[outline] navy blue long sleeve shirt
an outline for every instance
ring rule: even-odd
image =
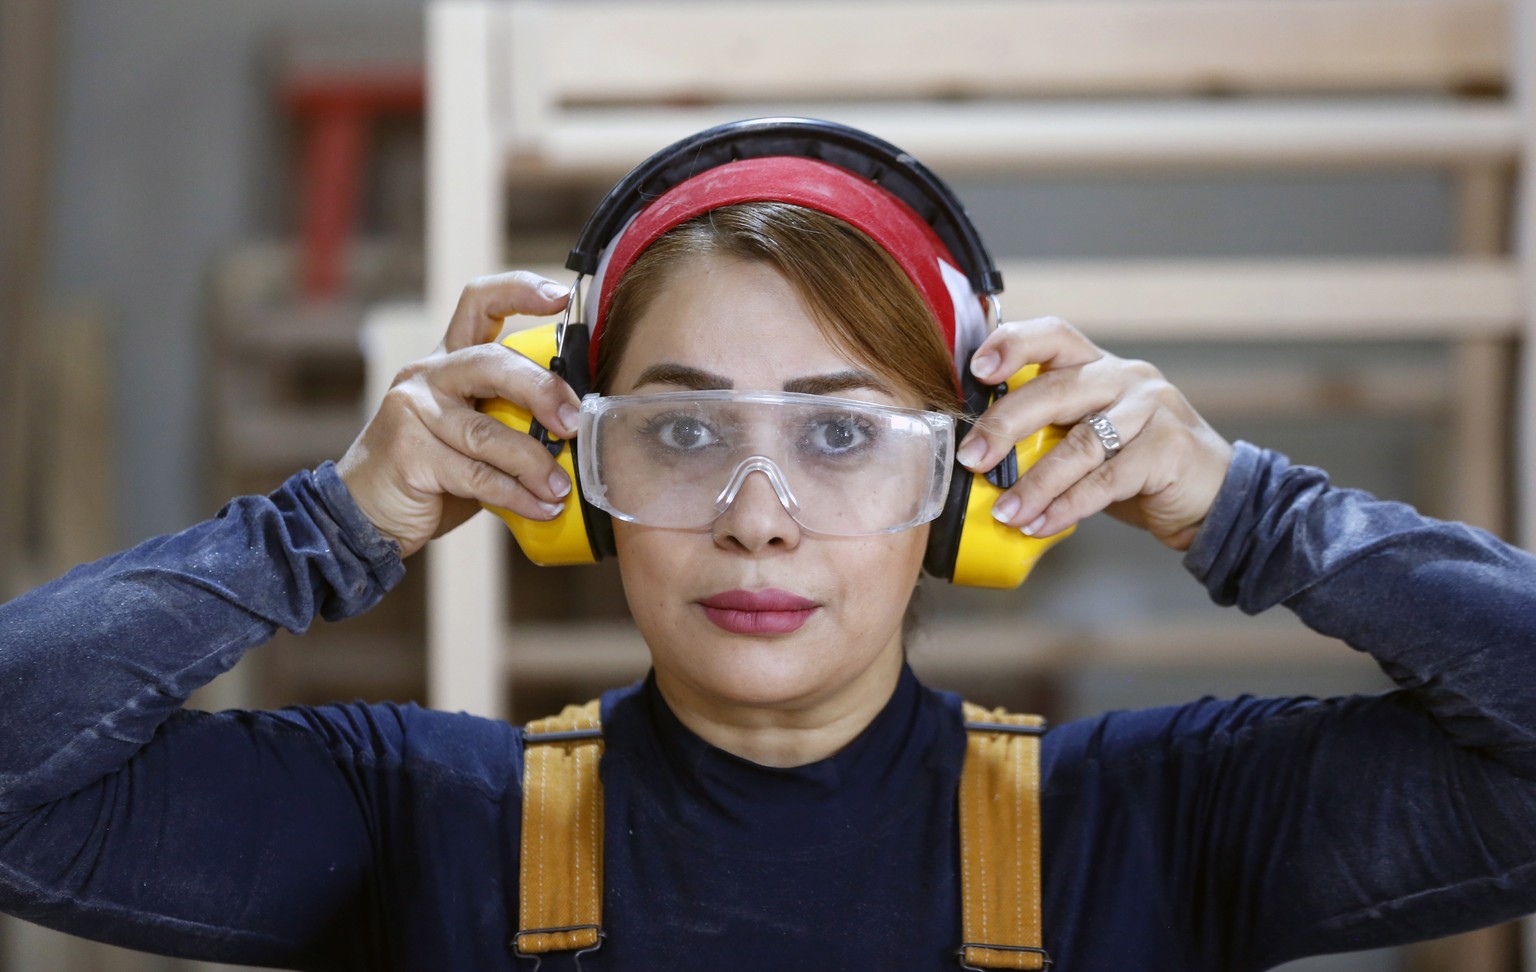
[[[488,970],[519,968],[509,946],[516,922],[522,732],[509,724],[406,706],[364,704],[211,714],[182,710],[185,697],[275,631],[365,611],[402,575],[397,550],[370,528],[329,466],[295,477],[271,496],[238,499],[213,520],[78,569],[0,609],[0,910],[86,936],[188,957],[301,969]],[[1211,700],[1067,723],[1044,737],[1045,944],[1065,972],[1262,969],[1308,954],[1383,946],[1497,922],[1536,908],[1536,560],[1480,532],[1328,484],[1321,473],[1244,445],[1185,564],[1217,601],[1254,613],[1283,603],[1315,628],[1374,656],[1400,689],[1374,697]],[[965,741],[956,697],[924,687],[906,671],[888,705],[855,741],[830,759],[792,770],[761,767],[711,747],[679,724],[649,681],[604,696],[607,943],[585,969],[953,969],[959,937],[955,792]]]

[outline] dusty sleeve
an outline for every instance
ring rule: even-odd
[[[357,707],[322,712],[206,714],[182,710],[184,698],[282,628],[302,632],[318,617],[336,620],[372,606],[403,573],[397,549],[362,518],[330,465],[294,477],[270,496],[237,499],[211,520],[75,570],[0,607],[0,909],[82,935],[169,954],[292,967],[361,967],[365,945],[383,771],[392,768],[403,736],[394,710]]]

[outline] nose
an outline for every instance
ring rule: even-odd
[[[713,523],[712,530],[716,544],[755,553],[767,549],[791,549],[799,544],[801,529],[786,504],[794,502],[782,481],[775,483],[776,469],[771,464],[757,465],[744,464],[721,498],[726,507]]]

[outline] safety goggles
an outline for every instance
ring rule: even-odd
[[[784,509],[807,531],[834,536],[857,536],[896,532],[934,519],[942,509],[950,481],[954,447],[954,419],[944,414],[813,394],[714,390],[608,397],[589,395],[582,401],[578,451],[581,486],[588,501],[617,518],[650,526],[680,529],[705,529],[734,503],[754,472],[764,475]]]

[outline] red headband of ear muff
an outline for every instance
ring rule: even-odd
[[[798,205],[838,218],[864,232],[895,259],[912,281],[933,314],[948,347],[956,351],[956,300],[961,298],[946,278],[945,267],[951,268],[950,277],[959,276],[954,258],[932,228],[903,201],[880,186],[833,164],[802,157],[775,156],[741,160],[712,168],[673,187],[640,212],[613,242],[598,276],[599,292],[591,330],[590,367],[595,373],[600,337],[616,284],[643,251],[667,231],[703,213],[738,203],[772,201]]]

